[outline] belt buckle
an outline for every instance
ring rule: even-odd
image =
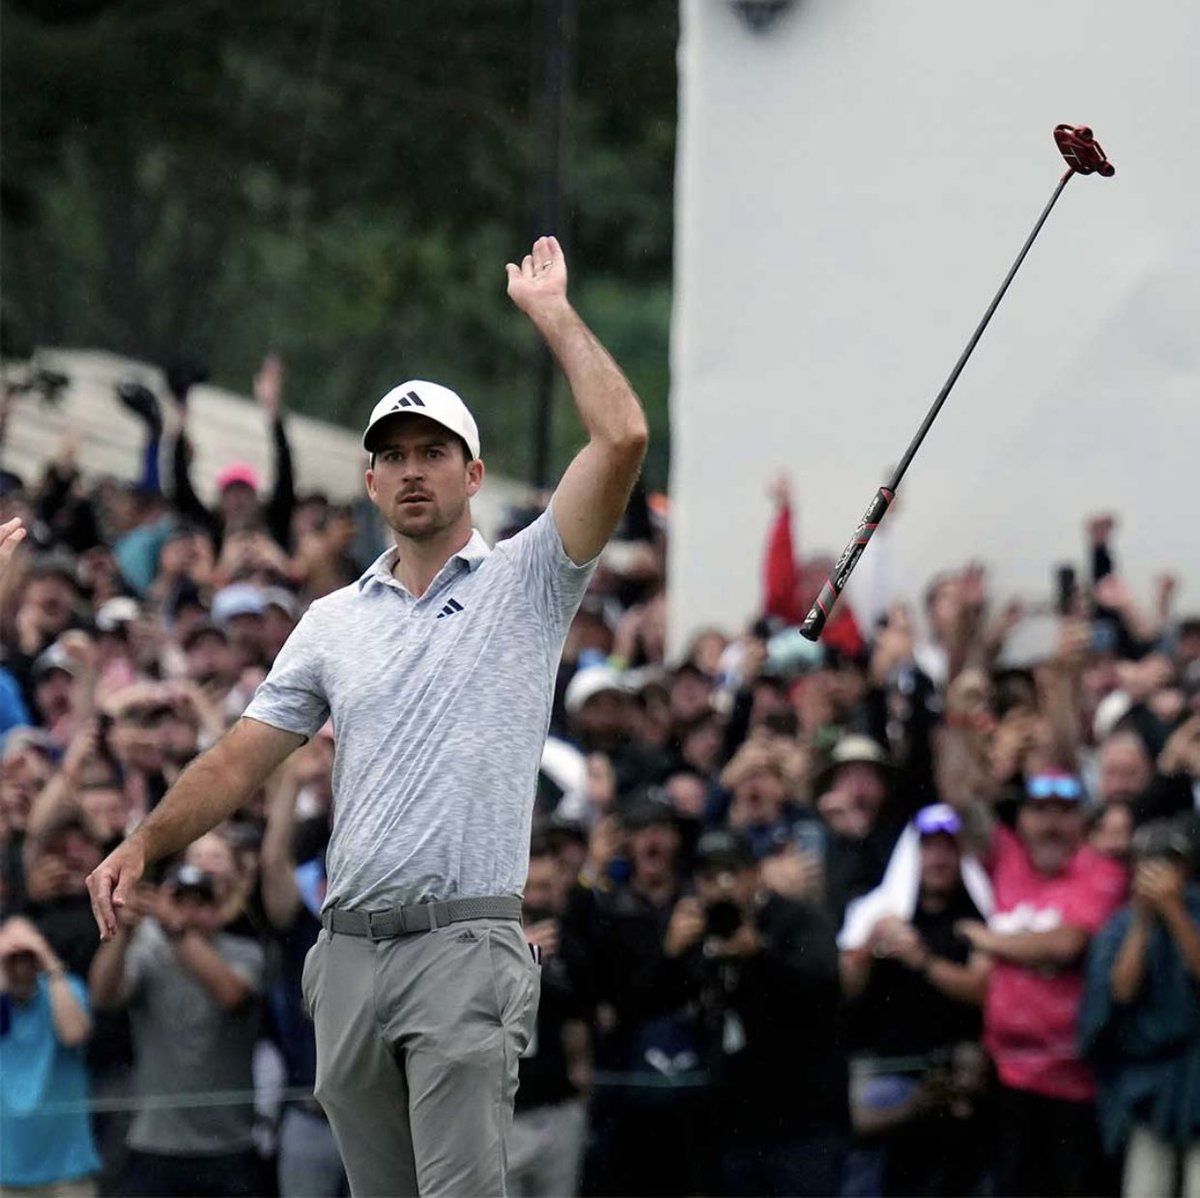
[[[377,934],[375,928],[375,916],[383,913],[372,910],[368,910],[365,912],[367,928],[366,934],[368,939],[373,943],[377,943],[385,937],[381,934]]]

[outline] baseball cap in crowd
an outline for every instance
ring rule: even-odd
[[[838,769],[845,765],[863,763],[875,766],[886,775],[891,775],[893,765],[884,748],[871,737],[859,734],[848,734],[838,741],[831,753],[829,762],[814,780],[814,793],[820,794],[828,790]]]
[[[913,820],[919,835],[923,837],[939,834],[957,836],[963,824],[957,811],[946,803],[937,803],[925,807],[919,810]]]
[[[1039,801],[1055,800],[1071,802],[1080,802],[1087,796],[1080,778],[1066,772],[1045,771],[1027,779],[1025,785],[1025,799]]]
[[[296,619],[299,613],[299,607],[296,595],[284,587],[273,586],[262,589],[260,595],[263,608],[274,607],[279,609],[292,619]]]
[[[124,626],[137,620],[141,613],[139,605],[135,599],[127,596],[117,596],[107,601],[97,610],[95,620],[96,627],[99,632],[106,633],[117,631]]]
[[[219,471],[216,478],[216,484],[218,491],[222,492],[231,485],[240,484],[248,486],[256,492],[259,490],[260,478],[257,470],[248,463],[241,462],[230,464]]]
[[[371,434],[382,421],[395,414],[413,414],[423,416],[444,426],[465,442],[472,459],[480,456],[480,440],[476,422],[460,396],[449,388],[423,380],[409,380],[392,389],[375,405],[363,435],[363,448],[369,452],[375,452],[375,440]]]
[[[626,830],[634,831],[656,826],[677,827],[678,821],[673,809],[666,801],[644,796],[632,801],[622,810],[620,816],[622,824]]]
[[[1133,835],[1132,852],[1135,859],[1144,860],[1165,858],[1188,862],[1192,854],[1192,845],[1188,836],[1181,826],[1170,820],[1155,820],[1144,825]]]
[[[32,669],[32,675],[35,680],[39,680],[54,670],[60,670],[74,677],[77,672],[77,668],[73,660],[60,643],[56,641],[49,646],[35,659]]]
[[[754,865],[756,858],[749,840],[738,832],[730,829],[714,829],[701,836],[694,851],[694,868],[697,873],[707,873],[728,871],[735,872]]]
[[[221,627],[237,616],[252,615],[262,616],[265,607],[263,595],[259,588],[249,583],[234,583],[219,590],[213,597],[211,607],[211,616],[213,623]]]
[[[625,695],[625,687],[621,674],[609,665],[593,665],[577,671],[568,684],[564,696],[564,705],[568,714],[575,714],[591,699],[597,695],[609,692]]]

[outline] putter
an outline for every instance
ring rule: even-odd
[[[997,292],[888,482],[879,489],[800,628],[801,634],[811,641],[817,640],[833,608],[871,537],[893,501],[898,486],[1046,220],[1070,178],[1075,174],[1111,176],[1116,172],[1089,127],[1060,124],[1054,130],[1054,140],[1068,166]]]

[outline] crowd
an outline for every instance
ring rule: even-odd
[[[524,909],[525,934],[543,961],[537,1033],[523,1059],[508,1173],[513,1194],[1200,1194],[1200,887],[1196,883],[1200,781],[1200,618],[1179,615],[1170,578],[1140,607],[1118,569],[1116,519],[1095,517],[1083,532],[1087,560],[1058,574],[1056,647],[1040,661],[1012,662],[1004,648],[1026,613],[995,600],[977,564],[932,579],[919,603],[857,617],[851,591],[815,647],[796,632],[829,564],[795,552],[788,488],[777,487],[774,526],[764,530],[763,608],[744,629],[698,633],[680,658],[667,657],[665,551],[670,513],[638,491],[569,631],[540,777]],[[298,488],[289,453],[280,363],[268,358],[254,385],[276,461],[270,490],[248,465],[227,465],[210,508],[191,486],[188,430],[196,371],[169,371],[167,408],[145,387],[124,385],[116,396],[145,426],[144,470],[135,482],[89,477],[69,448],[42,471],[0,471],[0,1185],[5,1193],[338,1195],[348,1192],[330,1131],[313,1096],[315,1043],[301,997],[305,956],[319,931],[338,729],[327,726],[285,764],[253,803],[140,886],[113,939],[100,945],[84,881],[109,849],[155,806],[184,766],[240,716],[308,602],[358,578],[384,540],[347,504]],[[538,511],[513,511],[513,532]]]

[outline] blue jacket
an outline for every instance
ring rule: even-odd
[[[1089,954],[1087,983],[1079,1020],[1080,1051],[1095,1067],[1099,1083],[1098,1116],[1106,1147],[1111,1152],[1125,1141],[1134,1122],[1145,1124],[1165,1139],[1184,1145],[1193,1141],[1200,1130],[1200,982],[1191,977],[1167,929],[1157,920],[1149,934],[1144,981],[1132,1003],[1118,1005],[1111,993],[1111,974],[1116,957],[1132,922],[1132,907],[1124,906],[1093,940]],[[1200,925],[1200,887],[1188,886],[1184,900],[1192,919]]]

